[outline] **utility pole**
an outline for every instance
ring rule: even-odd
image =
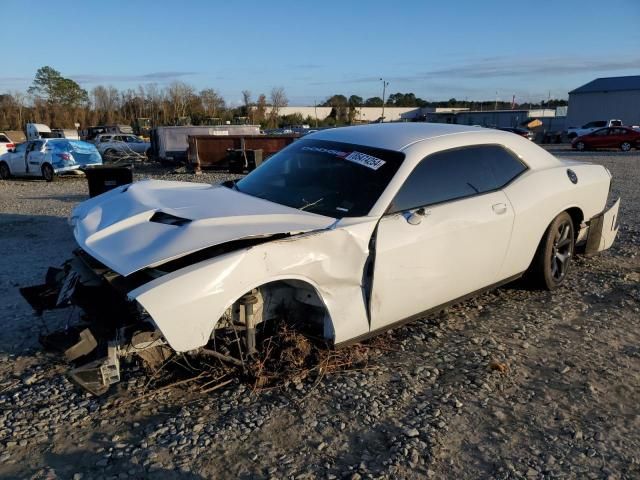
[[[382,113],[381,122],[384,122],[384,116],[385,100],[386,86],[390,85],[389,84],[389,82],[384,80],[383,78],[380,78],[380,82],[381,80],[383,84],[382,103]]]
[[[496,91],[496,95],[494,107],[494,110],[497,110],[498,96],[498,91]]]

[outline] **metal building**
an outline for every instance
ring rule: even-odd
[[[626,125],[640,125],[640,75],[632,76],[598,78],[576,89],[569,92],[569,105],[567,117],[567,127],[577,127],[592,121],[600,120],[619,119]]]
[[[504,127],[517,127],[526,122],[529,117],[529,110],[489,110],[487,111],[439,111],[426,113],[428,122],[445,123],[452,123],[464,125],[477,125],[485,127],[501,128]]]

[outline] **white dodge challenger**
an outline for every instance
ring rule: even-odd
[[[219,185],[161,181],[143,181],[118,188],[78,205],[70,219],[79,248],[62,269],[50,269],[46,284],[23,289],[23,294],[38,311],[77,303],[88,312],[86,328],[67,342],[65,356],[80,365],[71,376],[90,390],[100,394],[119,378],[119,358],[135,353],[150,359],[180,352],[204,351],[236,363],[260,350],[260,329],[280,315],[296,318],[301,328],[335,346],[353,342],[525,275],[543,288],[555,289],[565,281],[574,253],[592,254],[610,247],[615,238],[619,200],[606,210],[612,177],[604,166],[560,160],[521,136],[496,130],[443,124],[407,123],[369,125],[326,130],[312,134],[284,149],[242,180]],[[238,340],[239,350],[215,350],[215,336],[231,329]]]

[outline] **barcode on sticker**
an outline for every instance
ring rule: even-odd
[[[385,164],[385,161],[376,157],[370,155],[355,151],[354,151],[344,158],[345,159],[358,164],[362,165],[371,169],[376,170]]]

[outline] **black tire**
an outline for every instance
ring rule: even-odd
[[[51,165],[47,163],[43,165],[41,170],[43,178],[48,182],[50,182],[54,181],[55,177],[55,173]]]
[[[620,145],[620,149],[624,152],[627,152],[631,150],[632,148],[632,144],[629,142],[624,142]]]
[[[576,145],[576,149],[580,151],[584,151],[586,150],[586,146],[584,142],[577,142]]]
[[[10,170],[8,166],[5,162],[0,162],[0,179],[5,180],[10,178],[11,174]]]
[[[555,218],[546,231],[537,250],[530,268],[530,278],[536,286],[549,290],[553,290],[559,287],[565,280],[575,249],[575,238],[573,220],[567,212],[563,212]]]

